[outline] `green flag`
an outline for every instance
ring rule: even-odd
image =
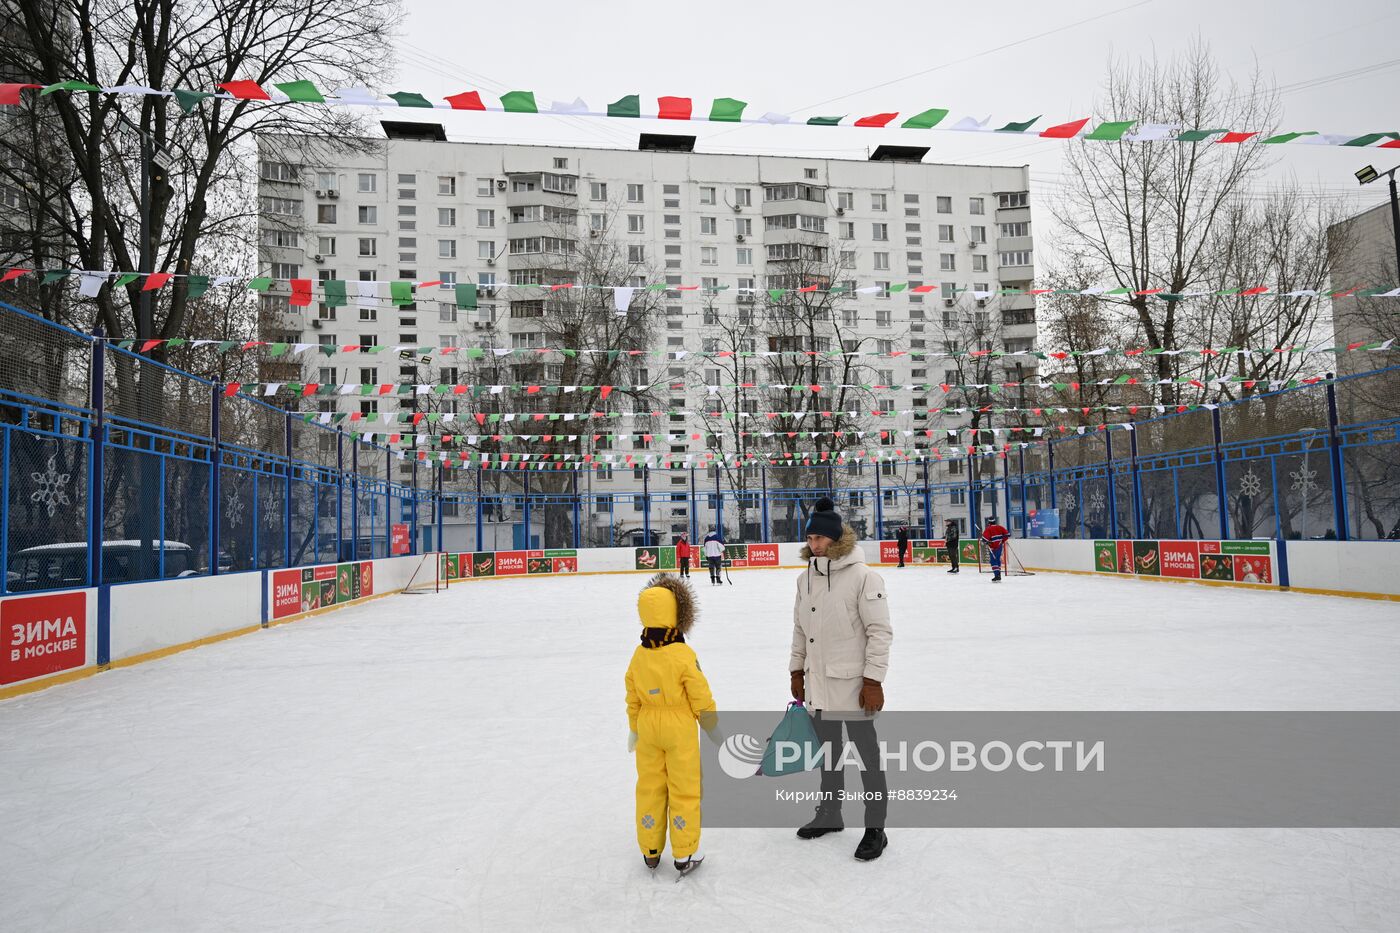
[[[995,131],[1000,132],[1023,133],[1030,129],[1041,117],[1041,114],[1036,117],[1025,121],[1017,122],[1009,122]]]
[[[827,116],[811,117],[806,121],[806,125],[815,126],[839,126],[845,115],[841,116]]]
[[[324,293],[324,302],[328,308],[344,307],[347,303],[347,286],[345,280],[335,279],[328,279],[321,282]]]
[[[212,93],[195,91],[183,89],[173,89],[172,93],[177,103],[185,113],[191,113],[200,103],[204,99],[214,96]]]
[[[476,309],[478,305],[478,290],[476,284],[467,283],[455,285],[456,306],[460,309]]]
[[[44,96],[60,90],[75,91],[99,91],[102,89],[95,85],[80,81],[74,80],[70,80],[49,85],[40,90],[40,96]]]
[[[414,301],[413,292],[413,283],[405,281],[391,281],[390,286],[390,292],[391,302],[396,305],[410,304]]]
[[[1182,142],[1199,142],[1207,140],[1212,136],[1229,132],[1227,129],[1210,129],[1208,130],[1192,130],[1184,131],[1178,134],[1175,141]]]
[[[713,102],[709,119],[713,122],[740,122],[747,103],[733,98],[717,98]]]
[[[927,129],[937,126],[949,113],[948,109],[934,108],[922,112],[908,119],[901,124],[903,128]]]
[[[310,80],[298,80],[284,83],[278,83],[273,85],[292,101],[298,102],[325,103],[325,98]]]
[[[206,275],[200,275],[190,274],[186,279],[187,297],[192,300],[200,298],[206,293],[210,283],[210,277]]]
[[[135,273],[123,273],[116,278],[113,285],[114,289],[125,287],[140,278],[140,275]]]
[[[267,291],[271,286],[273,282],[272,277],[257,277],[250,281],[247,286],[249,290],[261,292]]]
[[[41,285],[48,285],[64,279],[69,275],[71,270],[58,270],[46,272],[41,281]]]
[[[434,105],[420,94],[415,92],[393,92],[387,95],[397,102],[400,107],[423,108],[432,108]]]
[[[1090,140],[1119,141],[1137,121],[1130,120],[1128,121],[1114,121],[1102,123],[1084,138]]]
[[[634,94],[622,97],[618,101],[608,104],[607,113],[608,117],[635,118],[640,118],[640,100],[639,95]]]
[[[1316,131],[1303,131],[1301,132],[1290,132],[1274,135],[1264,139],[1260,140],[1260,144],[1280,144],[1287,143],[1302,137],[1318,135]]]
[[[522,113],[534,113],[538,112],[533,92],[525,91],[511,91],[501,95],[501,102],[505,112]]]

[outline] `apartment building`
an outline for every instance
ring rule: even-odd
[[[1033,297],[987,295],[1029,285],[1035,274],[1028,167],[941,164],[922,161],[927,149],[881,146],[866,160],[694,153],[688,137],[644,136],[637,150],[447,142],[439,125],[385,123],[385,139],[364,140],[355,154],[325,155],[325,145],[301,137],[265,136],[260,139],[261,275],[346,281],[351,298],[347,306],[291,308],[284,290],[264,297],[264,338],[314,343],[510,347],[539,346],[543,294],[499,287],[510,283],[568,281],[567,255],[588,237],[611,237],[650,282],[726,289],[707,302],[702,291],[665,292],[656,349],[712,350],[717,314],[752,314],[753,289],[792,287],[792,262],[813,259],[852,290],[840,308],[843,323],[879,351],[967,349],[970,332],[983,349],[1022,351],[1034,348],[1037,332]],[[319,358],[315,374],[273,373],[266,378],[312,378],[322,383],[410,382],[414,367],[390,355]],[[947,361],[903,356],[871,358],[869,382],[884,386],[948,381]],[[952,427],[912,413],[943,402],[937,392],[879,391],[869,405],[889,413],[879,429]],[[375,282],[387,297],[390,281],[439,281],[440,302],[420,290],[413,305],[355,301],[359,282]],[[690,392],[661,393],[662,407],[700,410],[713,373],[689,372]],[[321,402],[334,410],[395,411],[413,400],[342,396]],[[589,476],[590,489],[627,493],[641,486],[633,470],[617,470]],[[479,307],[460,311],[453,302],[457,283],[478,284]],[[652,449],[678,456],[706,447],[688,435]],[[445,361],[437,377],[455,382],[455,367]]]

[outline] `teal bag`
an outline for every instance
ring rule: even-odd
[[[818,766],[820,759],[820,743],[810,715],[801,702],[795,701],[789,704],[783,717],[771,736],[761,762],[759,774],[766,776],[783,776],[802,772]],[[801,754],[796,761],[791,760],[791,745],[785,746],[784,760],[780,765],[777,754],[779,742],[791,743],[801,749]]]

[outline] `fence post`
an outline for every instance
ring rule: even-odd
[[[343,445],[345,433],[336,428],[336,475],[337,479],[336,524],[337,562],[345,559],[344,511],[345,496],[344,492],[345,478]]]
[[[415,455],[411,464],[411,500],[412,504],[411,513],[410,554],[417,555],[419,546],[419,510],[420,506],[418,478],[418,461],[416,448],[414,450]]]
[[[1229,515],[1222,444],[1224,439],[1219,406],[1211,406],[1213,437],[1213,454],[1218,505],[1219,533],[1220,540],[1229,539]]]
[[[522,535],[522,544],[519,549],[527,550],[531,548],[530,534],[531,526],[531,518],[530,471],[528,462],[522,476],[522,522],[523,526]]]
[[[1326,392],[1328,419],[1329,450],[1331,465],[1334,518],[1337,540],[1342,541],[1350,541],[1343,461],[1339,431],[1339,420],[1335,389],[1335,373],[1327,373]],[[1394,191],[1394,182],[1392,177],[1392,194]]]
[[[476,542],[475,551],[482,551],[484,542],[482,488],[482,474],[483,464],[477,463],[475,482],[476,492],[476,515],[475,522]]]
[[[688,507],[691,534],[690,538],[692,542],[699,542],[698,504],[695,467],[691,465],[689,469],[690,475],[690,487]]]
[[[440,552],[445,550],[443,531],[445,506],[444,491],[444,475],[446,471],[446,461],[439,461],[435,467],[435,476],[437,489],[435,515],[437,535],[435,551]]]
[[[977,497],[974,493],[974,483],[973,476],[974,458],[971,444],[966,457],[966,503],[970,522],[969,529],[969,534],[975,536],[980,525],[978,518]]]
[[[721,470],[718,463],[715,468],[715,521],[713,527],[719,532],[722,538],[724,533],[723,524],[723,501],[721,489]]]
[[[1000,454],[1002,481],[1003,479],[1003,500],[1004,508],[1002,513],[1004,522],[1009,526],[1011,522],[1011,499],[1009,479],[1009,465],[1007,453],[1004,449]],[[1022,515],[1022,528],[1025,524],[1024,512]]]
[[[392,528],[394,516],[391,514],[393,497],[392,492],[392,478],[393,454],[392,448],[385,448],[385,455],[386,462],[385,466],[384,499],[385,504],[383,533],[385,538],[385,557],[392,556]]]
[[[1028,523],[1026,489],[1024,457],[1025,451],[1024,441],[1019,448],[1018,455],[1019,499],[1022,518],[1022,532],[1021,537],[1024,539],[1028,537]]]
[[[220,418],[222,393],[212,389],[210,426],[212,441],[210,464],[209,494],[210,564],[210,575],[218,575],[221,550],[221,467]]]
[[[104,539],[103,525],[105,514],[105,448],[106,444],[104,384],[105,380],[105,355],[104,330],[98,325],[93,334],[90,374],[90,406],[93,412],[90,441],[89,472],[90,505],[88,519],[89,586],[102,585],[102,554]],[[98,666],[109,664],[108,647],[99,629]],[[8,500],[0,505],[8,511]]]
[[[931,461],[925,456],[923,463],[923,487],[924,535],[926,539],[932,538],[931,492],[930,487],[930,481]]]
[[[1116,490],[1116,478],[1114,468],[1113,456],[1112,433],[1110,427],[1105,427],[1104,432],[1106,455],[1106,472],[1107,488],[1108,532],[1105,537],[1118,538],[1118,516]]]
[[[573,522],[573,547],[578,550],[581,546],[581,532],[580,528],[581,512],[581,506],[578,488],[578,471],[576,467],[572,472]]]
[[[762,543],[770,543],[771,535],[769,524],[770,515],[769,511],[768,490],[766,475],[766,465],[760,464],[760,478],[762,490],[761,505]]]
[[[834,476],[832,464],[828,463],[826,470],[827,474],[827,489],[828,497],[834,499]]]
[[[1046,441],[1047,466],[1049,483],[1049,497],[1051,509],[1057,509],[1057,486],[1054,461],[1054,446],[1053,441]]]
[[[350,475],[351,497],[351,532],[352,542],[349,556],[343,559],[352,561],[357,560],[359,555],[358,543],[359,537],[359,498],[358,453],[359,443],[357,438],[351,438],[351,471]]]
[[[284,527],[283,532],[284,556],[284,567],[292,567],[292,509],[294,489],[293,474],[293,460],[292,413],[288,410],[284,415],[286,469],[285,490],[283,514]]]
[[[642,469],[643,473],[643,506],[644,510],[643,527],[643,546],[651,546],[650,521],[650,511],[651,505],[649,489],[649,467],[643,463]]]
[[[875,481],[875,506],[874,511],[876,540],[883,538],[883,512],[881,472],[879,463],[872,463]]]
[[[1145,538],[1142,502],[1140,469],[1138,458],[1138,445],[1137,426],[1135,420],[1129,422],[1131,427],[1130,434],[1130,461],[1131,485],[1133,500],[1134,536],[1138,539]]]

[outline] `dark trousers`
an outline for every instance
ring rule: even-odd
[[[688,578],[689,575],[691,559],[688,555],[684,557],[678,557],[679,573],[682,578]]]
[[[722,583],[721,570],[721,564],[722,558],[718,557],[709,557],[707,560],[711,581],[715,583]]]
[[[958,542],[954,541],[949,546],[947,551],[950,565],[950,569],[955,570],[959,569],[959,547]]]
[[[865,801],[865,828],[884,829],[886,820],[888,791],[873,718],[826,720],[820,710],[814,715],[814,727],[820,742],[831,747],[831,756],[824,760],[821,778],[821,791],[828,802],[821,805],[837,810],[841,809],[840,796],[844,788],[844,772],[833,768],[840,760],[842,755],[842,727],[844,723],[847,738],[855,748],[865,769],[862,773],[862,790],[868,795]]]
[[[905,564],[906,554],[908,550],[908,546],[907,542],[900,542],[897,544],[898,558],[898,566],[904,566]]]

